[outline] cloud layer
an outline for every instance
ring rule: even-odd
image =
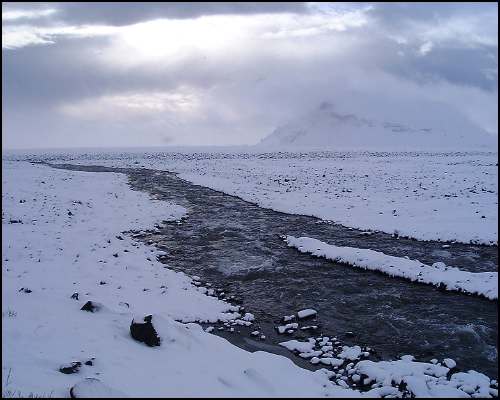
[[[235,3],[4,3],[2,11],[3,27],[2,53],[3,143],[6,147],[131,146],[177,144],[253,144],[291,117],[306,112],[323,101],[391,116],[391,104],[403,102],[410,107],[423,101],[440,101],[451,105],[493,134],[498,133],[498,12],[496,3],[447,4]]]

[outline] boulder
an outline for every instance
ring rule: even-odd
[[[82,364],[78,361],[68,364],[62,365],[59,369],[60,372],[66,374],[73,374],[78,372]]]
[[[130,326],[130,332],[132,337],[136,340],[142,342],[151,347],[156,346],[160,346],[161,340],[152,324],[152,315],[148,315],[143,318],[143,322],[139,322],[133,319]]]

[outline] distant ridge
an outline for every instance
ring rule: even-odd
[[[423,107],[416,107],[412,110],[407,107],[396,109],[387,118],[387,113],[379,118],[372,116],[375,112],[369,117],[360,112],[356,113],[338,110],[332,103],[324,101],[312,111],[277,128],[255,146],[276,149],[283,149],[287,150],[308,148],[317,149],[356,149],[409,151],[414,150],[496,150],[497,138],[490,134],[450,107],[440,103],[431,103]]]

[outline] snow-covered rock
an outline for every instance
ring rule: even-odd
[[[317,312],[316,310],[312,309],[305,309],[297,312],[297,315],[299,319],[303,319],[311,317],[316,316]]]
[[[357,359],[361,356],[362,352],[362,350],[360,346],[356,345],[351,347],[347,346],[343,346],[341,351],[338,355],[339,358],[350,360],[352,361]]]

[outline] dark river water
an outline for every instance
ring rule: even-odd
[[[189,211],[182,223],[168,223],[160,232],[144,235],[143,240],[152,240],[156,246],[168,253],[162,260],[172,269],[196,275],[242,300],[245,308],[256,316],[256,325],[267,337],[265,343],[250,339],[248,332],[238,335],[215,331],[240,346],[250,350],[264,349],[287,355],[300,365],[312,367],[275,344],[280,341],[303,337],[305,333],[284,337],[275,333],[273,328],[282,316],[291,314],[303,308],[313,308],[318,311],[319,332],[338,337],[345,345],[370,345],[379,359],[393,359],[404,354],[412,354],[420,361],[448,357],[455,359],[461,370],[473,369],[498,379],[497,350],[498,310],[496,301],[453,292],[444,292],[432,286],[389,277],[379,273],[357,269],[301,253],[287,246],[280,235],[309,236],[335,245],[368,248],[401,257],[405,256],[429,264],[439,261],[469,271],[496,271],[498,267],[498,247],[458,244],[451,243],[449,248],[443,248],[443,243],[411,240],[380,233],[365,237],[360,231],[325,222],[313,217],[286,214],[259,207],[232,196],[187,182],[170,173],[143,169],[123,169],[96,167],[65,166],[70,169],[123,172],[128,174],[131,187],[183,206]]]

